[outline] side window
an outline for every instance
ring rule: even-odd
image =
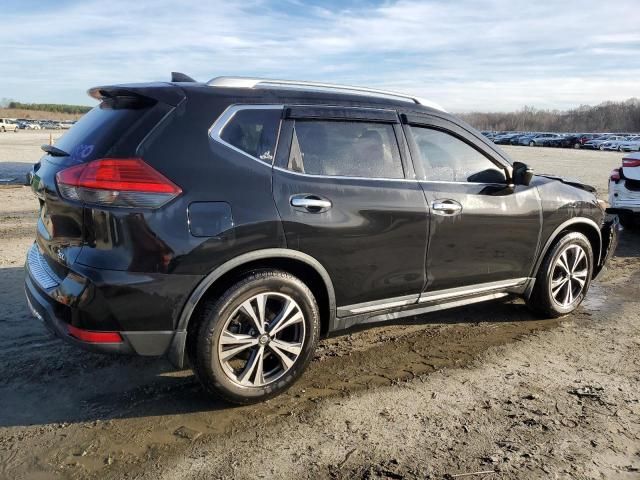
[[[277,138],[281,115],[281,109],[254,109],[248,108],[237,111],[221,131],[220,138],[225,142],[241,150],[249,155],[267,163],[272,163]]]
[[[393,126],[389,124],[364,122],[296,120],[289,162],[290,170],[310,174],[332,176],[343,176],[377,178],[405,178],[401,162]]]
[[[425,174],[422,180],[431,181],[444,181],[490,183],[503,183],[506,179],[504,171],[481,153],[461,140],[452,135],[439,130],[414,126],[409,126],[411,132],[417,146],[419,158]]]

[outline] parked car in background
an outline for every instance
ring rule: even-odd
[[[640,151],[640,136],[634,136],[634,140],[629,140],[620,144],[620,151],[629,152],[636,151]]]
[[[629,135],[624,137],[614,137],[607,141],[600,144],[599,147],[600,150],[616,151],[620,151],[620,145],[632,139]]]
[[[587,142],[601,136],[600,134],[588,133],[575,133],[577,134],[573,134],[577,137],[577,141],[573,144],[573,148],[579,149],[580,148]]]
[[[35,122],[31,121],[19,121],[18,125],[20,129],[29,130],[40,130],[41,128],[39,124]]]
[[[527,134],[517,137],[517,145],[529,145],[529,141],[537,135],[538,134],[532,133],[528,134]]]
[[[549,141],[549,146],[563,148],[580,148],[581,146],[580,136],[576,134],[563,134],[560,138]]]
[[[640,141],[640,135],[633,135],[625,137],[623,140],[614,140],[603,143],[604,150],[619,151],[624,151],[622,146],[629,143],[636,142]]]
[[[18,128],[18,124],[9,119],[4,118],[0,118],[0,132],[18,132],[19,126]]]
[[[30,173],[31,187],[42,209],[26,263],[25,289],[31,313],[68,343],[94,351],[169,357],[177,366],[190,365],[206,391],[241,405],[268,399],[289,388],[310,364],[320,337],[348,329],[515,295],[546,318],[567,315],[579,306],[616,245],[616,216],[608,216],[593,187],[549,175],[536,175],[524,164],[512,161],[492,142],[433,103],[412,96],[363,88],[290,81],[220,77],[205,83],[185,82],[182,74],[180,82],[102,86],[89,91],[100,103],[54,145],[43,145],[44,155]]]
[[[500,135],[498,136],[493,138],[494,143],[504,145],[509,145],[512,139],[516,137],[520,136],[520,133],[509,133],[507,134]]]
[[[519,143],[520,138],[531,135],[531,133],[529,132],[520,132],[519,134],[511,138],[509,142],[511,146],[512,145],[518,145]]]
[[[548,146],[549,142],[554,141],[561,139],[561,135],[556,133],[541,133],[529,138],[528,141],[528,145],[532,147],[535,146]]]
[[[626,227],[631,227],[640,225],[640,153],[629,153],[622,160],[622,167],[614,169],[611,173],[609,181],[609,199],[610,209],[618,214],[621,224]]]
[[[41,125],[43,129],[48,129],[59,130],[63,128],[61,123],[60,122],[52,121],[44,121]]]
[[[621,136],[617,136],[613,134],[605,134],[601,136],[588,141],[583,144],[583,148],[592,149],[599,149],[602,144],[608,141],[611,141],[617,138],[622,138]]]

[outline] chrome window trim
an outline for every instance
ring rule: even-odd
[[[413,179],[401,178],[393,179],[395,178],[360,177],[333,175],[307,174],[309,173],[296,172],[279,166],[274,166],[273,168],[282,172],[294,175],[313,178],[336,179],[356,180],[375,181],[398,182],[410,182],[417,183],[418,181]]]
[[[227,107],[217,118],[208,130],[208,134],[211,139],[267,167],[272,168],[276,156],[279,139],[282,126],[282,117],[280,120],[273,153],[271,161],[267,162],[251,155],[239,148],[225,141],[221,138],[221,134],[224,129],[238,112],[245,110],[278,110],[282,111],[284,108],[284,104],[234,104]]]
[[[501,186],[507,188],[509,184],[495,183],[465,182],[443,181],[430,181],[406,178],[399,178],[395,179],[391,178],[365,177],[342,176],[338,175],[328,175],[312,174],[297,172],[278,166],[274,165],[274,169],[290,174],[295,175],[314,178],[339,179],[354,180],[371,180],[376,181],[399,182],[425,183],[432,184],[450,184],[473,185],[496,186]]]

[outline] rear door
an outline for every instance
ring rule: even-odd
[[[474,142],[471,133],[444,119],[420,115],[406,117],[405,128],[416,172],[431,212],[429,247],[426,262],[427,283],[425,291],[430,292],[488,284],[521,284],[530,274],[537,250],[541,224],[541,206],[536,187],[508,185],[507,163],[497,159],[497,155],[479,141]]]
[[[387,110],[321,107],[286,107],[273,176],[273,190],[277,206],[283,222],[288,247],[308,254],[318,260],[328,271],[334,284],[339,316],[361,313],[391,306],[399,306],[417,301],[424,284],[424,260],[427,239],[428,215],[424,196],[418,182],[406,179],[413,174],[405,160],[406,148],[396,111]]]

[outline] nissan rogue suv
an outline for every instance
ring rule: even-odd
[[[99,103],[53,145],[44,145],[45,154],[30,173],[30,184],[40,204],[36,238],[27,255],[25,289],[31,312],[64,340],[92,351],[168,357],[178,368],[189,364],[207,390],[239,404],[260,401],[284,391],[303,373],[321,336],[360,326],[511,296],[521,296],[532,309],[549,318],[568,314],[578,307],[615,246],[618,218],[607,214],[589,186],[555,177],[534,174],[525,164],[514,163],[491,141],[435,104],[408,95],[364,88],[291,81],[220,77],[203,84],[177,73],[170,82],[96,87],[88,91]]]

